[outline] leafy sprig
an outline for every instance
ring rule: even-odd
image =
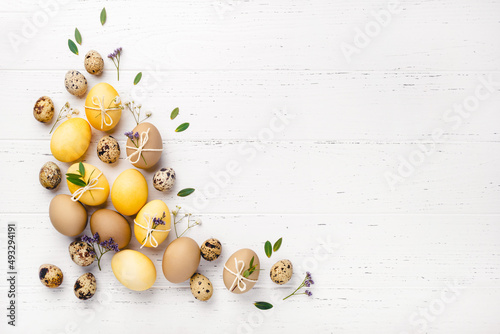
[[[254,256],[253,256],[249,264],[249,268],[243,272],[243,276],[246,278],[248,278],[255,270],[256,272],[256,264],[254,264]]]
[[[79,162],[79,167],[77,171],[77,173],[66,173],[66,178],[69,182],[74,184],[80,187],[84,187],[88,185],[91,180],[92,174],[94,173],[95,169],[93,170],[89,176],[88,181],[85,181],[85,167],[82,162]],[[93,199],[93,196],[91,190],[89,190],[89,192]]]

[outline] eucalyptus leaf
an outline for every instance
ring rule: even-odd
[[[71,52],[72,52],[77,55],[79,54],[78,51],[78,49],[75,43],[70,39],[68,39],[68,46]]]
[[[179,108],[175,108],[171,113],[170,118],[172,120],[176,118],[179,113]]]
[[[82,44],[82,38],[80,33],[78,29],[79,28],[75,28],[75,38],[76,42],[80,45]]]
[[[193,188],[186,188],[178,192],[177,196],[181,197],[185,197],[188,196],[194,192],[196,190]]]
[[[140,81],[142,77],[142,72],[139,72],[136,76],[134,80],[134,85],[137,85]]]
[[[82,177],[86,176],[85,175],[85,168],[82,162],[80,162],[79,165],[79,171]]]
[[[107,17],[106,10],[107,9],[103,8],[100,15],[100,19],[101,25],[104,25],[106,21]]]
[[[282,242],[282,238],[281,238],[277,241],[276,241],[273,247],[273,251],[276,252],[278,251],[281,246]]]
[[[175,132],[180,132],[184,131],[189,127],[189,123],[184,123],[180,125],[176,128]]]
[[[270,242],[271,241],[266,241],[265,246],[265,253],[268,258],[270,258],[272,254],[272,246]]]
[[[265,302],[255,302],[254,304],[258,309],[263,310],[268,310],[274,307],[273,306],[273,305],[269,303]]]

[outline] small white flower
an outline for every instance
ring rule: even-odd
[[[117,95],[114,100],[115,105],[116,104],[119,104],[121,101],[120,96]]]
[[[147,112],[146,115],[148,117],[149,117],[153,114],[151,112]]]
[[[202,224],[202,220],[201,219],[197,219],[195,222],[196,225],[201,225]]]

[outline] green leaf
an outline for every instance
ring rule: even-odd
[[[180,125],[179,125],[175,131],[176,132],[180,132],[184,131],[189,127],[189,123],[184,123]]]
[[[79,178],[80,180],[81,176],[80,174],[70,173],[66,173],[66,176],[69,177]]]
[[[107,17],[106,10],[107,9],[103,8],[100,15],[100,19],[101,25],[104,25],[106,21]]]
[[[77,55],[79,54],[78,51],[78,49],[75,43],[70,39],[68,39],[68,44],[70,51]]]
[[[266,241],[265,246],[265,253],[268,258],[270,258],[272,254],[272,246],[270,242],[271,241]]]
[[[75,38],[76,42],[80,45],[82,44],[82,38],[80,33],[78,29],[79,28],[75,28]]]
[[[82,162],[79,162],[79,171],[82,177],[86,176],[85,175],[85,168]]]
[[[276,252],[278,251],[281,246],[282,242],[282,238],[281,238],[277,241],[276,241],[273,247],[273,251]]]
[[[85,187],[87,185],[83,180],[75,178],[69,177],[67,177],[67,179],[69,182],[81,187]]]
[[[196,190],[192,188],[186,188],[178,192],[177,196],[181,197],[185,197],[190,195],[191,194]]]
[[[179,108],[175,108],[171,113],[170,118],[172,120],[176,118],[179,113]]]
[[[142,77],[142,72],[139,72],[136,76],[134,80],[134,85],[137,85],[140,81]]]
[[[254,255],[251,259],[249,266],[251,269],[253,267],[254,257]]]
[[[243,274],[244,277],[248,278],[250,274],[249,270],[245,270]]]
[[[254,304],[258,309],[263,310],[268,310],[274,307],[273,306],[273,305],[269,303],[265,302],[255,302]]]

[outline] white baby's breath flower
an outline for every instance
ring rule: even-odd
[[[114,100],[115,105],[116,104],[119,104],[121,101],[120,96],[117,95]]]
[[[147,112],[146,115],[148,117],[149,117],[153,114],[151,112]]]

